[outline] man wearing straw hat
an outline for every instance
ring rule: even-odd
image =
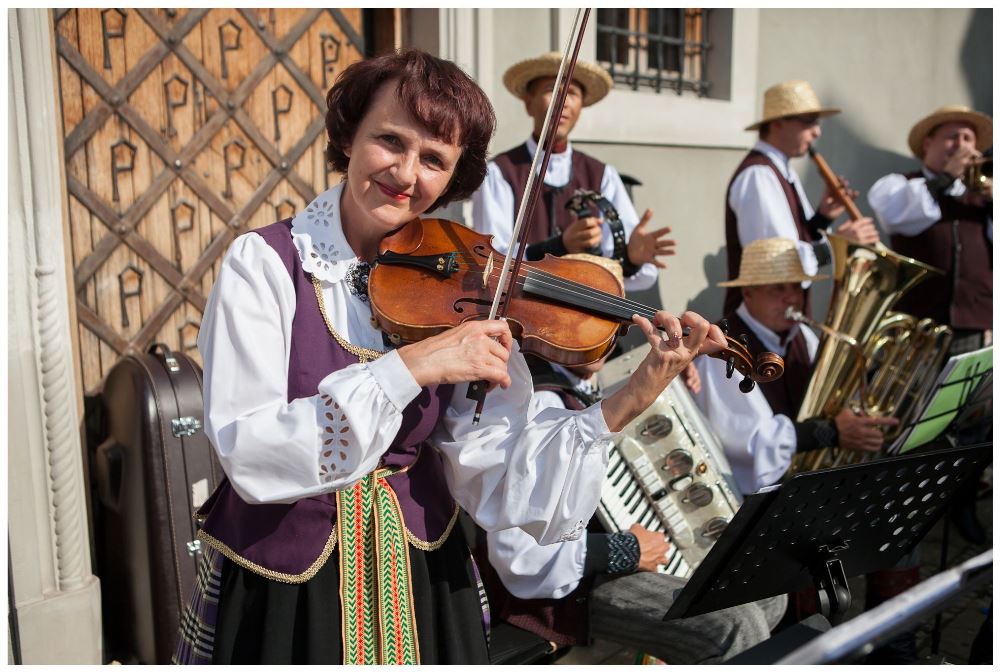
[[[821,242],[820,231],[825,229],[846,210],[828,186],[815,212],[788,160],[806,155],[810,145],[821,136],[820,119],[841,112],[836,108],[823,107],[808,81],[794,80],[779,83],[765,90],[762,119],[747,127],[746,131],[757,131],[760,138],[737,168],[727,189],[726,208],[726,237],[729,277],[733,279],[739,267],[742,250],[750,242],[761,238],[780,237],[799,240],[807,269],[812,273],[829,260],[829,251]],[[857,241],[870,244],[878,241],[878,233],[870,217],[843,224],[837,232]],[[732,287],[727,291],[723,313],[731,313],[740,302],[740,292]],[[853,199],[857,192],[849,191]]]
[[[778,482],[790,465],[795,453],[836,445],[855,450],[878,451],[882,446],[882,435],[877,426],[898,424],[897,419],[857,416],[847,407],[833,419],[813,418],[800,423],[795,420],[811,376],[818,340],[814,333],[784,315],[789,307],[802,311],[806,302],[802,283],[829,277],[805,273],[796,242],[785,237],[754,240],[744,248],[738,277],[719,286],[738,288],[742,301],[726,318],[730,335],[748,334],[751,352],[771,351],[785,357],[784,376],[777,381],[757,387],[748,394],[741,393],[726,377],[726,364],[720,360],[705,358],[695,360],[701,387],[691,386],[697,403],[718,435],[740,488],[746,495]]]
[[[541,259],[546,253],[561,256],[570,253],[598,252],[605,257],[621,256],[627,290],[645,290],[655,283],[658,269],[666,266],[658,257],[674,254],[675,241],[664,238],[670,231],[669,227],[647,231],[653,211],[647,209],[640,220],[616,169],[572,147],[568,138],[583,108],[595,104],[608,94],[614,82],[602,67],[578,60],[568,92],[565,107],[557,125],[554,151],[545,176],[543,189],[530,220],[523,225],[529,227],[527,259]],[[509,91],[524,102],[527,113],[533,120],[533,134],[522,144],[497,156],[489,164],[485,180],[473,197],[473,219],[475,230],[495,236],[495,245],[504,252],[510,244],[514,223],[530,171],[531,160],[538,143],[561,59],[560,53],[552,52],[517,63],[504,72],[503,83]],[[603,195],[617,211],[620,223],[605,221],[599,217],[578,218],[566,209],[566,204],[579,188]],[[616,253],[615,236],[622,235],[626,245],[623,251]]]
[[[656,573],[658,565],[664,564],[671,548],[665,536],[634,523],[628,530],[607,534],[590,530],[575,540],[543,546],[518,528],[485,533],[487,557],[480,567],[489,594],[491,615],[533,633],[559,647],[589,644],[590,637],[610,641],[651,654],[670,664],[719,663],[765,640],[784,614],[787,602],[784,595],[686,619],[663,622],[662,617],[686,579]],[[550,366],[532,367],[535,394],[532,399],[534,414],[549,408],[584,409],[602,399],[596,373],[603,367],[604,359],[589,365],[572,367]],[[566,255],[591,261],[605,267],[623,283],[621,267],[615,260],[584,254]]]
[[[992,342],[992,179],[973,190],[961,180],[971,164],[982,161],[982,152],[992,146],[992,118],[965,106],[952,105],[940,108],[918,121],[908,133],[909,150],[923,163],[919,170],[904,174],[894,173],[881,178],[870,189],[868,199],[879,219],[891,234],[892,249],[936,267],[945,272],[944,277],[931,277],[899,301],[893,309],[950,326],[954,334],[949,351],[950,356],[978,350]],[[976,489],[970,489],[958,495],[950,511],[951,518],[961,535],[972,543],[985,544],[989,538],[976,515]],[[989,439],[991,423],[983,422],[979,431],[965,437],[969,442]]]
[[[928,279],[920,285],[919,290],[903,297],[894,309],[951,326],[954,332],[951,355],[982,348],[992,327],[992,202],[991,183],[986,190],[971,190],[961,180],[970,164],[982,160],[982,152],[992,146],[992,119],[965,106],[954,105],[940,108],[917,122],[909,132],[908,147],[922,162],[921,169],[905,174],[894,173],[881,178],[870,189],[868,199],[879,219],[891,234],[892,249],[943,270],[946,276]]]

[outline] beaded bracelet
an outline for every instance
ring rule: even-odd
[[[629,532],[619,532],[610,535],[608,541],[609,550],[608,561],[608,574],[617,575],[635,572],[638,568],[640,556],[640,549],[638,541],[635,535]]]

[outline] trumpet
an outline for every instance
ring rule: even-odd
[[[992,195],[992,154],[990,150],[985,155],[974,160],[967,165],[962,180],[968,190],[972,192]]]

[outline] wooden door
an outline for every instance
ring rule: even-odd
[[[198,359],[195,343],[202,313],[223,254],[235,235],[291,215],[340,178],[328,171],[325,159],[325,93],[343,68],[364,56],[362,9],[254,9],[250,10],[74,9],[54,10],[63,123],[72,259],[84,393],[94,391],[119,357],[161,341]]]

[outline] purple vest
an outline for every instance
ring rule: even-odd
[[[736,214],[730,206],[728,198],[734,181],[743,171],[752,166],[763,165],[770,167],[777,178],[788,201],[789,208],[800,240],[809,242],[820,239],[818,232],[809,230],[803,207],[797,191],[776,166],[765,154],[756,150],[751,150],[734,172],[726,191],[725,216],[725,225],[728,270],[728,279],[732,280],[738,277],[742,254],[742,246],[739,239]],[[742,301],[742,295],[739,287],[729,287],[726,291],[723,310],[723,314],[733,313]],[[805,314],[809,314],[808,290]]]
[[[600,193],[605,168],[604,164],[574,148],[571,160],[571,172],[570,181],[562,187],[553,187],[543,183],[541,202],[537,202],[528,223],[529,230],[527,244],[541,242],[566,229],[575,218],[565,206],[577,189],[585,189]],[[532,158],[525,143],[493,158],[504,179],[510,184],[514,194],[514,213],[519,210],[530,171]]]
[[[299,580],[321,558],[334,529],[337,509],[335,492],[303,499],[290,504],[250,504],[241,499],[228,480],[224,480],[198,513],[205,516],[203,530],[213,538],[210,542],[219,542],[240,559],[242,565],[267,576],[261,569],[292,576]],[[440,455],[425,442],[443,416],[451,396],[452,386],[426,387],[404,410],[402,424],[389,449],[383,456],[379,466],[409,466],[408,470],[390,476],[387,480],[398,498],[407,530],[418,540],[436,545],[449,529],[456,507],[447,487]],[[279,255],[290,275],[296,292],[296,310],[293,319],[288,374],[287,401],[316,395],[319,382],[331,373],[358,362],[358,358],[342,348],[328,330],[318,304],[311,278],[303,269],[291,236],[291,220],[287,219],[246,234],[261,236]]]

